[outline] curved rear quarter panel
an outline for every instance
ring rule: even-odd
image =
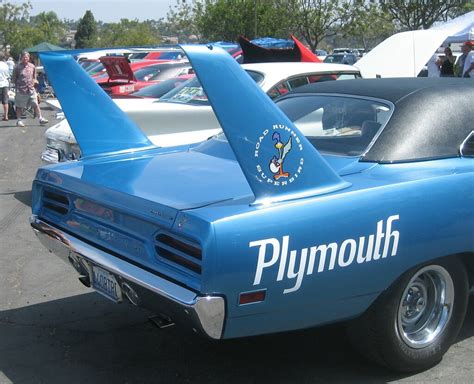
[[[439,257],[462,252],[474,252],[474,194],[473,163],[471,159],[450,159],[430,162],[381,166],[346,178],[353,186],[337,193],[267,206],[239,207],[224,204],[194,211],[214,222],[216,243],[206,259],[206,264],[212,264],[212,274],[207,275],[205,286],[210,291],[225,294],[227,302],[227,316],[224,337],[235,337],[303,328],[350,318],[359,315],[374,301],[377,296],[409,268]],[[266,289],[266,297],[263,302],[238,306],[239,293]]]

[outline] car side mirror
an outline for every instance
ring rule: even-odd
[[[460,153],[462,157],[474,157],[474,131],[471,131],[471,132],[463,142],[460,147]]]

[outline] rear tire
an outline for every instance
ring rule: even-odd
[[[350,337],[356,349],[372,360],[391,369],[403,372],[421,371],[438,363],[455,340],[464,321],[469,295],[468,277],[463,263],[456,257],[442,259],[411,270],[402,275],[390,288],[385,291],[361,317],[351,322],[348,327]]]

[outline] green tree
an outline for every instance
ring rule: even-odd
[[[87,10],[84,15],[79,21],[76,34],[75,33],[76,48],[82,48],[95,47],[97,40],[97,25],[94,17],[91,11]]]
[[[181,41],[186,40],[192,35],[196,36],[200,41],[221,40],[234,41],[239,35],[243,35],[250,39],[263,36],[287,37],[290,32],[290,25],[287,14],[278,9],[276,0],[194,0],[190,2],[178,0],[176,5],[168,11],[168,23],[173,26],[175,32]]]
[[[302,40],[306,41],[312,50],[316,49],[322,40],[328,37],[333,36],[342,31],[343,27],[349,20],[351,13],[354,9],[351,1],[347,0],[277,0],[280,9],[284,10],[292,21],[292,25],[293,33]]]
[[[196,16],[201,14],[205,6],[202,0],[177,0],[175,5],[168,10],[166,26],[169,33],[177,36],[180,42],[188,42],[189,36],[195,35],[200,40],[200,33],[196,21]]]
[[[435,22],[445,20],[463,13],[472,8],[472,0],[380,0],[378,3],[384,11],[386,11],[389,18],[397,23],[404,29],[408,30],[429,29]]]
[[[382,8],[373,3],[368,3],[362,2],[359,4],[354,4],[353,10],[350,14],[348,23],[344,25],[342,30],[345,37],[362,43],[363,46],[366,50],[373,47],[396,32],[396,27],[394,23],[390,21],[390,18]]]
[[[290,26],[287,14],[278,9],[276,1],[268,0],[235,0],[231,1],[221,0],[205,1],[205,6],[200,13],[197,13],[196,24],[203,38],[209,40],[223,40],[232,41],[236,39],[239,35],[243,35],[251,39],[262,36],[283,37],[288,37],[290,30]]]
[[[64,23],[60,21],[56,13],[51,11],[49,12],[42,12],[36,16],[31,18],[31,24],[36,28],[38,35],[38,40],[42,41],[46,41],[53,44],[59,44],[66,32],[66,28]]]
[[[149,45],[155,45],[161,43],[160,34],[152,22],[148,21],[144,22],[140,22],[136,20],[121,19],[120,23],[108,23],[103,26],[100,32],[100,39],[97,44],[100,46],[105,46],[109,47],[118,46]]]
[[[3,47],[10,45],[10,51],[13,57],[17,57],[22,50],[28,47],[33,40],[34,36],[28,23],[29,16],[29,12],[32,8],[31,4],[29,1],[20,5],[5,3],[0,7],[0,40]]]

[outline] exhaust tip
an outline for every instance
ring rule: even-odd
[[[80,275],[78,278],[81,283],[87,287],[89,287],[91,286],[90,277],[86,275]]]
[[[133,305],[138,306],[139,306],[140,302],[140,299],[138,295],[128,283],[124,282],[121,285],[123,293],[124,293],[127,298]]]
[[[150,321],[159,328],[162,329],[170,327],[175,325],[175,323],[168,317],[164,315],[156,315],[154,316],[149,317],[149,318]]]

